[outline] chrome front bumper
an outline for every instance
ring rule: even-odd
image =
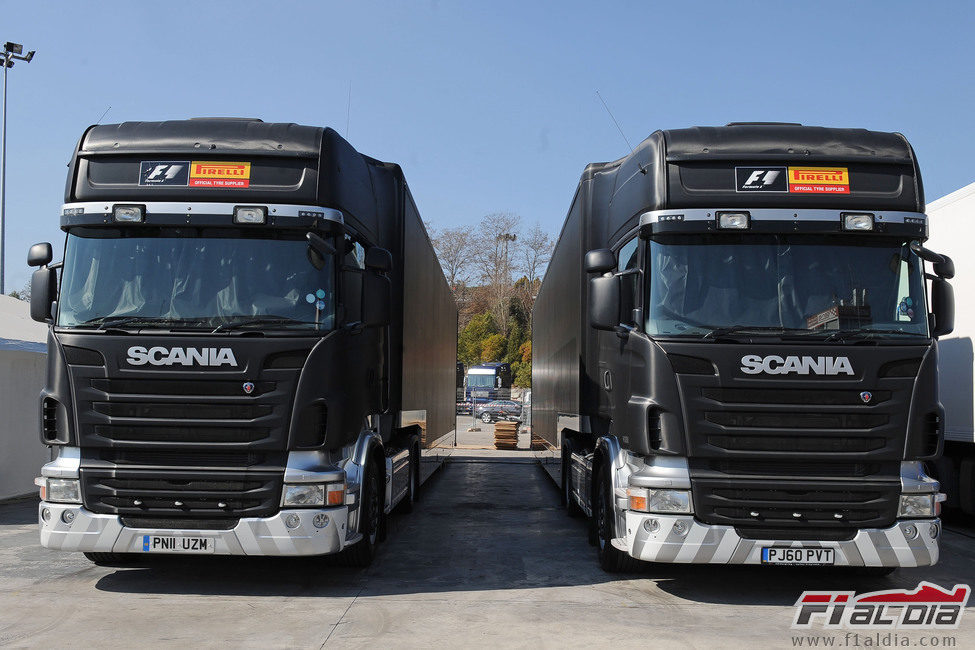
[[[274,516],[265,518],[241,518],[234,528],[226,530],[134,528],[123,526],[118,516],[90,513],[82,505],[41,502],[38,511],[41,545],[47,548],[70,551],[127,553],[144,553],[143,546],[144,536],[157,535],[176,537],[205,537],[214,539],[215,554],[228,555],[291,556],[321,555],[339,552],[352,540],[347,540],[348,510],[347,506],[319,509],[298,509],[282,510]],[[329,518],[328,524],[321,528],[314,527],[313,518],[317,513],[326,513]],[[284,521],[290,514],[297,514],[300,520],[299,525],[289,529]],[[67,524],[64,519],[64,511],[73,511],[75,517]],[[46,520],[44,510],[50,511]]]
[[[899,520],[894,526],[884,529],[862,529],[849,541],[809,541],[803,542],[743,539],[732,526],[707,525],[697,522],[692,515],[662,515],[629,511],[625,512],[626,536],[612,540],[614,545],[640,560],[665,563],[762,564],[762,549],[768,547],[818,547],[835,549],[835,566],[904,567],[931,566],[939,560],[940,519]],[[683,532],[673,526],[678,521],[684,522]],[[912,536],[908,535],[911,526],[916,533]]]

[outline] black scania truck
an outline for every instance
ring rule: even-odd
[[[361,155],[332,129],[240,119],[198,119],[94,126],[83,134],[69,166],[61,224],[67,235],[63,261],[53,265],[51,244],[32,246],[32,317],[50,323],[47,385],[40,396],[41,442],[56,448],[58,457],[41,470],[40,542],[48,548],[83,551],[94,561],[120,561],[135,553],[178,552],[253,555],[319,555],[344,551],[352,564],[368,564],[384,531],[386,514],[399,502],[409,509],[419,488],[421,458],[454,428],[456,307],[400,167]]]
[[[862,567],[874,574],[938,561],[940,485],[926,474],[924,464],[942,452],[943,410],[938,399],[937,338],[953,328],[952,261],[922,247],[928,231],[920,174],[912,148],[901,134],[783,124],[735,124],[655,132],[625,158],[585,168],[533,311],[533,419],[536,434],[561,453],[564,498],[571,513],[587,513],[601,565],[609,571],[626,569],[634,559],[657,562],[736,564],[802,564]]]

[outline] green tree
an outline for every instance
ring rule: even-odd
[[[482,344],[481,357],[481,362],[493,362],[502,359],[507,347],[507,341],[501,334],[493,334],[484,339]]]
[[[498,333],[498,328],[490,312],[478,314],[472,318],[467,326],[463,328],[458,338],[458,359],[467,365],[477,364],[481,362],[485,339]]]

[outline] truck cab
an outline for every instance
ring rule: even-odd
[[[928,231],[919,171],[910,144],[899,134],[774,124],[740,124],[655,132],[626,159],[587,167],[534,310],[534,430],[562,456],[564,497],[570,510],[589,515],[602,567],[619,571],[637,560],[681,563],[800,564],[872,567],[878,571],[933,564],[938,556],[940,489],[924,468],[942,452],[944,411],[938,400],[937,339],[953,327],[952,261],[923,247]],[[578,301],[563,298],[572,289]]]
[[[399,502],[411,504],[419,487],[421,447],[450,430],[452,357],[419,340],[404,313],[427,300],[440,308],[428,310],[433,330],[445,323],[448,347],[452,300],[433,279],[425,296],[405,278],[404,237],[420,239],[408,254],[421,259],[412,265],[428,272],[432,253],[399,167],[362,156],[331,129],[247,120],[204,120],[95,126],[84,132],[70,164],[60,225],[66,234],[63,261],[55,264],[49,243],[32,247],[32,317],[49,325],[48,381],[40,400],[41,442],[57,450],[57,458],[42,468],[39,522],[44,547],[87,552],[94,561],[117,561],[136,553],[173,552],[260,555],[318,555],[345,551],[355,564],[367,564],[383,531],[385,515]],[[404,354],[421,355],[421,345],[436,370],[417,386],[404,385]]]

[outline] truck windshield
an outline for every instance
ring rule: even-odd
[[[473,388],[495,388],[495,375],[491,374],[468,374],[468,387]]]
[[[326,255],[320,269],[309,262],[303,233],[273,238],[254,237],[244,231],[207,232],[192,228],[146,234],[138,230],[79,229],[68,233],[58,307],[58,325],[62,327],[107,327],[170,328],[174,326],[207,329],[247,328],[326,331],[334,326],[334,260]]]
[[[647,333],[661,335],[713,336],[729,328],[757,334],[790,332],[817,339],[817,334],[838,338],[849,333],[866,336],[898,338],[928,336],[922,264],[905,241],[802,235],[680,235],[656,236],[648,246],[649,306],[647,313]]]

